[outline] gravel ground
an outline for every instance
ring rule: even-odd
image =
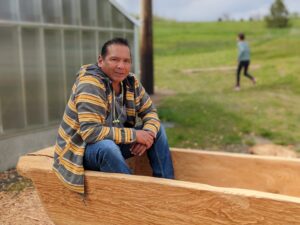
[[[14,169],[0,173],[0,224],[3,225],[54,225],[50,220],[43,208],[40,200],[37,193],[32,184],[30,180],[24,178],[17,174],[16,170]]]

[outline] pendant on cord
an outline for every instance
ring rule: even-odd
[[[116,119],[111,122],[114,124],[120,123],[120,120],[118,119]]]

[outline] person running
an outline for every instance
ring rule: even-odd
[[[256,80],[253,76],[248,73],[248,69],[250,64],[250,49],[248,44],[245,40],[245,35],[244,33],[240,33],[237,38],[238,40],[238,45],[237,43],[238,49],[238,64],[236,76],[236,83],[235,90],[239,91],[240,89],[240,74],[243,68],[244,70],[244,76],[245,76],[250,79],[253,83],[254,84],[256,84]]]

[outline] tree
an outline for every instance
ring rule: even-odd
[[[266,22],[268,27],[274,27],[283,28],[288,26],[289,24],[289,13],[285,6],[285,5],[283,0],[275,0],[275,2],[271,5],[270,10],[270,15],[266,16],[265,19]]]

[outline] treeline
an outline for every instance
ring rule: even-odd
[[[259,21],[264,20],[266,23],[267,27],[272,28],[284,28],[290,26],[291,26],[290,20],[293,19],[300,18],[300,14],[296,12],[290,14],[285,5],[284,0],[276,0],[272,3],[270,7],[270,11],[268,15],[264,17],[262,15],[258,14],[249,18],[248,21]],[[225,14],[219,18],[218,19],[219,22],[226,21],[234,21],[234,20],[230,18],[229,14]],[[244,21],[244,19],[240,19],[240,21]]]

